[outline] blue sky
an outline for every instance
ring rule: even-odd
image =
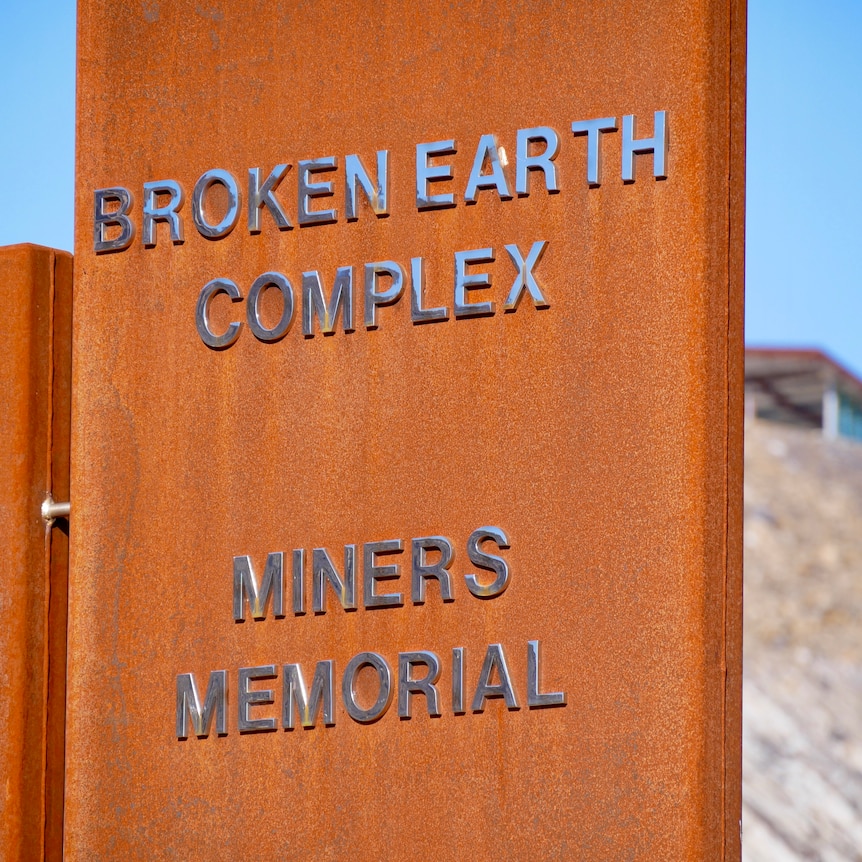
[[[7,204],[0,206],[0,245],[28,242],[72,250],[74,169],[75,73],[75,0],[0,0],[0,184]]]
[[[747,252],[747,341],[752,344],[820,346],[862,375],[862,121],[862,0],[749,0]],[[28,241],[71,250],[73,212],[75,3],[70,0],[0,0],[0,182],[7,204],[0,208],[0,245]]]
[[[824,347],[862,374],[862,172],[859,167],[862,154],[862,2],[855,0],[749,0],[749,32],[747,200],[747,341],[759,344],[798,344]]]

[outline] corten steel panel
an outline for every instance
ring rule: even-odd
[[[5,557],[0,577],[0,765],[0,860],[60,860],[62,848],[66,609],[66,583],[68,563],[67,523],[59,520],[50,530],[41,517],[41,504],[49,492],[62,501],[68,500],[71,345],[72,258],[70,254],[28,244],[0,248],[0,286],[5,310],[6,336],[0,359],[0,490],[0,543]]]
[[[68,860],[188,858],[709,860],[738,858],[744,62],[745,3],[713,0],[585,3],[106,3],[80,3],[75,336],[66,850]],[[328,547],[340,566],[343,545],[437,534],[455,541],[454,602],[443,604],[433,583],[426,604],[344,613],[329,594],[327,613],[233,622],[232,559],[248,553],[260,576],[268,552],[285,551],[288,604],[290,550]],[[354,265],[356,331],[303,339],[299,308],[286,338],[271,345],[254,340],[247,326],[230,349],[211,351],[195,333],[193,309],[202,286],[215,276],[234,279],[245,296],[259,273],[280,270],[299,292],[302,271],[319,270],[329,291],[336,266]],[[336,155],[336,223],[279,231],[266,211],[257,235],[244,222],[220,241],[202,238],[191,221],[190,192],[204,170],[224,168],[245,184],[248,168],[293,165],[277,194],[295,226],[297,160]],[[245,734],[237,733],[237,668],[300,662],[307,678],[324,658],[336,661],[336,726]],[[430,719],[419,697],[410,720],[399,720],[394,704],[376,724],[356,724],[340,705],[340,675],[353,654],[374,649],[395,666],[399,652],[418,648],[440,655],[442,717]],[[480,134],[497,133],[513,186],[516,130],[551,125],[560,135],[560,194],[548,195],[538,178],[530,195],[502,201],[492,189],[468,207],[462,197]],[[603,185],[586,184],[586,139],[571,136],[571,121],[635,113],[644,137],[658,109],[669,112],[668,179],[654,180],[651,156],[639,156],[636,183],[621,183],[621,132],[604,136]],[[412,325],[408,295],[381,311],[376,331],[361,322],[364,262],[425,258],[428,305],[449,305],[449,322]],[[200,688],[221,668],[229,672],[228,735],[179,741],[174,726],[177,674],[194,673]],[[521,709],[490,700],[483,713],[452,714],[451,648],[466,647],[468,702],[488,643],[505,646]],[[481,602],[466,591],[466,538],[483,525],[497,525],[510,535],[511,584],[501,597]],[[390,150],[391,214],[378,220],[365,203],[355,223],[343,219],[344,156],[358,152],[370,169],[381,149]],[[491,246],[494,286],[472,298],[497,301],[494,317],[451,319],[453,252]],[[99,256],[93,252],[93,192],[113,185],[132,189],[137,236],[130,249]],[[419,213],[414,204],[415,144],[455,138],[454,180],[431,191],[457,193],[454,208]],[[154,249],[140,243],[143,182],[176,179],[186,191],[184,244],[172,244],[162,223]],[[551,308],[501,312],[514,272],[503,245],[550,243],[537,269]],[[565,708],[526,709],[526,643],[542,640],[544,689],[568,694]],[[221,297],[212,312],[222,327],[245,311]],[[409,576],[380,587],[409,593]],[[279,702],[253,715],[280,717]]]

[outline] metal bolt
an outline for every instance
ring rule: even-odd
[[[70,502],[55,502],[49,493],[41,505],[41,513],[43,520],[50,525],[57,517],[69,517],[70,513]]]

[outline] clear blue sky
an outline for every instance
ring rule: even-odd
[[[749,89],[747,231],[747,342],[825,347],[858,373],[862,373],[862,47],[862,0],[749,0]],[[75,3],[69,0],[0,0],[0,183],[6,204],[0,208],[0,245],[28,241],[71,250],[73,204]]]

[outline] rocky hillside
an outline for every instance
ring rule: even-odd
[[[743,862],[862,862],[862,444],[843,440],[827,441],[819,434],[755,421],[747,428],[745,459],[745,555],[743,815]]]

